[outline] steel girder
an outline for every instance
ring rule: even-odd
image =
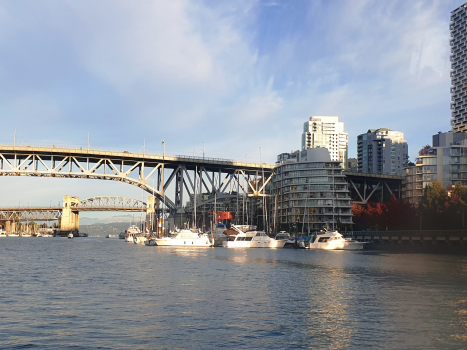
[[[51,209],[41,208],[27,209],[23,209],[17,208],[19,209],[0,210],[0,221],[34,221],[52,221],[57,220],[61,217],[62,213],[61,209]]]
[[[389,201],[390,196],[395,195],[397,199],[402,199],[402,177],[392,176],[394,177],[372,177],[371,174],[360,174],[356,175],[347,173],[346,176],[348,180],[351,197],[352,201],[359,204],[365,204],[370,201],[381,202]]]
[[[79,211],[146,211],[147,207],[146,203],[139,200],[134,199],[125,197],[119,197],[115,196],[107,197],[102,196],[100,197],[93,197],[81,200],[76,208]]]
[[[253,196],[264,196],[267,183],[272,179],[274,165],[264,164],[236,162],[231,160],[182,156],[166,156],[152,154],[79,149],[50,147],[14,146],[0,146],[0,176],[23,176],[77,178],[121,181],[139,187],[158,198],[168,209],[175,211],[182,208],[185,190],[188,195],[202,193],[194,188],[220,196],[225,196],[232,192],[232,187],[236,186],[244,195]]]

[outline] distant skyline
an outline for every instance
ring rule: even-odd
[[[161,139],[166,140],[166,154],[201,155],[205,143],[205,156],[254,161],[258,159],[261,146],[263,161],[273,163],[278,154],[300,149],[303,123],[313,115],[339,116],[349,134],[349,157],[356,157],[357,135],[383,127],[402,132],[408,144],[410,160],[414,161],[420,148],[431,143],[431,136],[439,131],[450,131],[450,61],[449,30],[450,12],[465,2],[452,0],[412,1],[403,0],[303,1],[146,1],[42,1],[32,0],[12,1],[0,0],[0,112],[2,123],[1,144],[12,144],[15,127],[17,143],[46,145],[87,146],[89,132],[92,148],[138,151],[142,149],[145,138],[147,152],[162,153]],[[83,198],[100,195],[120,195],[141,198],[141,190],[119,183],[94,180],[16,178],[2,177],[0,205],[10,205],[20,201],[41,204],[59,201],[65,193]]]

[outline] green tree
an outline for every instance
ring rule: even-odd
[[[431,186],[425,187],[423,195],[420,202],[420,212],[422,216],[422,225],[424,228],[437,229],[455,229],[461,227],[461,218],[458,213],[459,210],[467,198],[467,191],[461,186],[454,186],[455,190],[449,192],[445,189],[443,187],[439,181],[435,180]]]

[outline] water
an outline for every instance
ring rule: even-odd
[[[38,348],[43,349],[216,349],[373,348],[378,347],[404,349],[457,349],[467,347],[467,256],[387,254],[381,252],[311,251],[283,249],[276,250],[262,249],[238,250],[218,248],[203,248],[195,249],[139,246],[115,239],[95,238],[0,238],[0,349]]]

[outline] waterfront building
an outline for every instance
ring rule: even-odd
[[[405,140],[402,132],[395,131],[385,128],[378,129],[369,129],[367,133],[358,135],[358,171],[364,173],[398,175],[403,175],[407,167],[408,159],[408,146]]]
[[[423,188],[432,184],[435,179],[439,181],[444,188],[455,185],[460,181],[463,186],[467,186],[467,133],[444,132],[440,132],[432,137],[432,147],[423,151],[420,155],[415,166],[407,168],[405,187],[403,198],[417,205],[423,193]]]
[[[402,199],[407,201],[416,206],[418,205],[423,194],[423,169],[421,160],[417,160],[416,164],[408,166],[406,170],[404,185],[402,195]]]
[[[451,105],[452,115],[451,124],[453,132],[467,132],[467,62],[466,58],[467,46],[467,2],[451,12],[451,21],[450,25],[451,39],[450,43],[451,47]]]
[[[348,158],[347,165],[346,167],[345,167],[347,171],[354,172],[358,172],[358,162],[356,158]]]
[[[348,134],[344,130],[344,123],[339,121],[339,116],[312,116],[304,125],[302,136],[302,151],[311,148],[328,148],[330,155],[332,161],[340,161],[343,167],[346,167],[348,147]]]
[[[463,133],[455,133],[451,132],[439,133],[433,136],[433,147],[428,153],[420,156],[423,165],[423,187],[430,185],[436,178],[445,188],[456,184],[459,180],[463,186],[467,186],[467,134]]]
[[[291,224],[296,224],[298,231],[313,231],[320,230],[328,224],[330,228],[346,230],[351,228],[352,222],[351,204],[347,181],[343,172],[340,161],[331,159],[329,152],[324,148],[310,148],[306,150],[280,154],[277,158],[275,174],[273,179],[272,194],[276,199],[271,218],[283,229],[289,230]]]

